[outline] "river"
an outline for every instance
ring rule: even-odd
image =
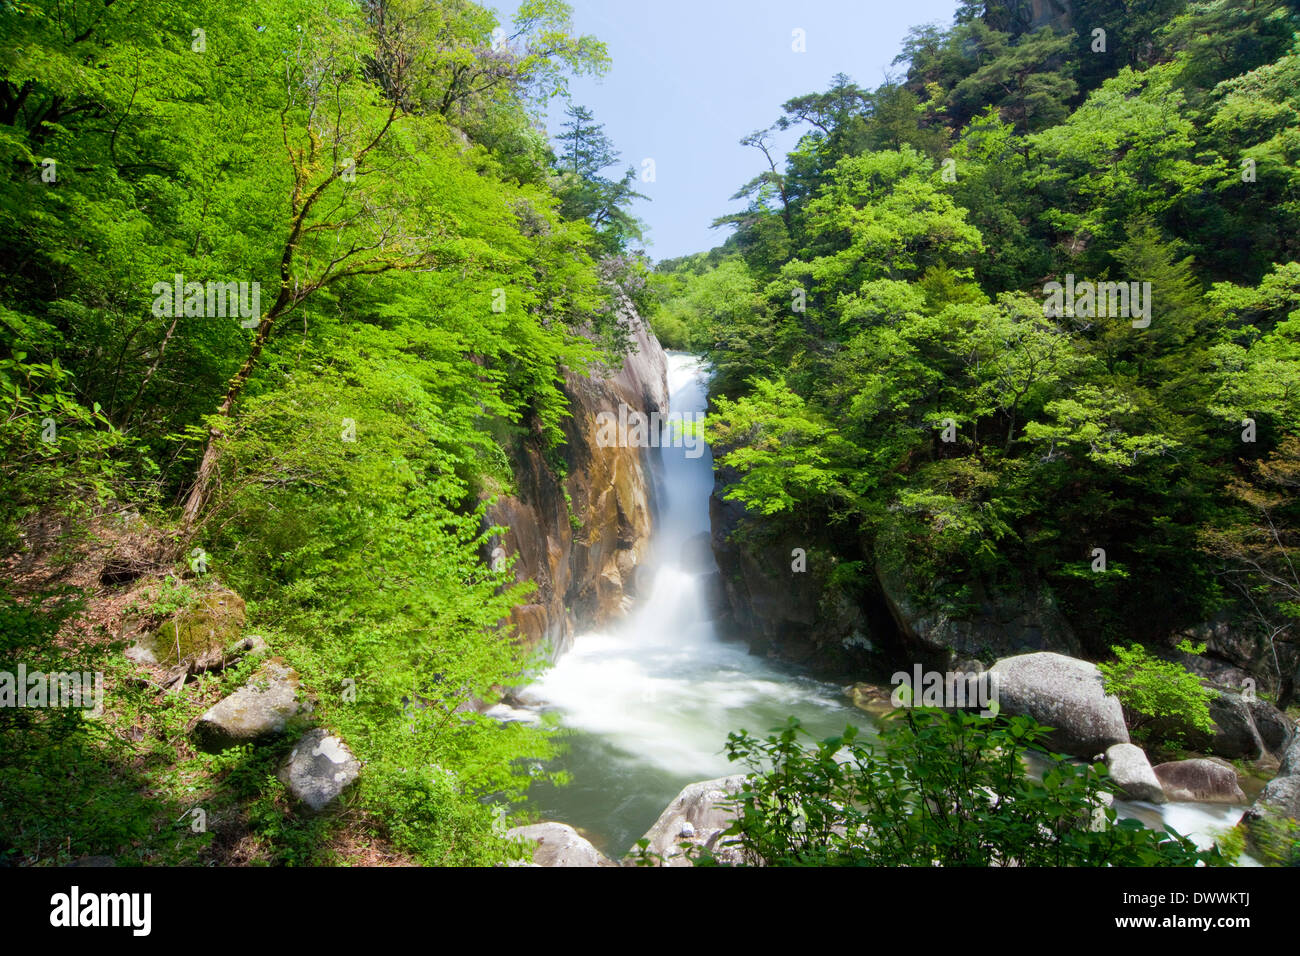
[[[709,532],[709,497],[714,483],[710,451],[690,458],[685,447],[662,447],[658,496],[660,513],[648,572],[653,582],[648,596],[618,627],[577,635],[572,648],[521,695],[527,707],[496,709],[502,718],[534,720],[543,712],[555,712],[566,731],[567,751],[548,768],[568,775],[568,785],[537,784],[530,792],[529,807],[543,818],[572,824],[605,853],[617,859],[630,850],[685,784],[744,771],[725,757],[727,733],[741,729],[763,734],[794,715],[821,738],[854,723],[869,735],[875,731],[872,718],[849,703],[841,686],[810,678],[792,666],[750,654],[743,643],[722,640],[709,616],[701,579],[717,569],[701,537]],[[1164,805],[1116,801],[1119,816],[1133,816],[1150,826],[1170,825],[1206,846],[1216,829],[1233,825],[1245,808],[1195,804]],[[690,415],[706,409],[708,379],[698,359],[688,354],[669,352],[670,410]]]

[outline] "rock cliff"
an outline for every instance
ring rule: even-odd
[[[599,626],[623,613],[637,594],[637,573],[649,546],[654,510],[651,462],[647,448],[598,447],[596,418],[602,412],[618,413],[620,402],[634,411],[667,413],[667,358],[655,335],[626,298],[620,310],[636,346],[618,370],[595,371],[590,377],[566,372],[564,382],[573,416],[565,424],[566,443],[559,451],[563,467],[548,459],[539,439],[526,441],[511,454],[515,483],[512,495],[501,495],[488,511],[488,523],[506,528],[506,534],[492,540],[488,561],[513,556],[516,580],[533,580],[538,588],[530,603],[515,606],[511,620],[529,647],[548,646],[553,657],[567,649],[577,626]]]
[[[864,572],[862,562],[852,560],[852,542],[833,540],[825,533],[772,533],[741,504],[724,498],[726,489],[738,476],[726,467],[718,471],[710,504],[713,554],[720,572],[711,598],[722,633],[747,641],[754,652],[803,664],[826,676],[843,676],[877,672],[895,658],[894,629]]]

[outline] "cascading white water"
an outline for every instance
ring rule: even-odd
[[[743,644],[721,641],[710,618],[702,578],[716,570],[709,545],[708,503],[713,483],[712,454],[683,447],[660,447],[659,513],[651,559],[642,573],[653,582],[646,597],[626,620],[605,632],[590,632],[576,637],[571,650],[521,695],[537,702],[528,709],[558,712],[562,725],[573,732],[559,765],[573,780],[565,787],[538,786],[528,803],[545,817],[580,827],[606,852],[618,856],[630,849],[685,784],[742,770],[725,756],[727,733],[741,729],[763,734],[794,714],[819,735],[831,734],[864,716],[847,705],[839,687],[798,675],[795,670],[750,654]],[[695,356],[669,352],[670,411],[690,417],[706,408],[707,376]]]
[[[751,655],[742,644],[723,642],[716,633],[702,586],[704,576],[717,570],[708,544],[710,495],[713,484],[712,457],[707,448],[692,458],[684,447],[661,447],[660,511],[651,561],[644,571],[653,580],[647,599],[617,628],[577,636],[571,650],[521,695],[530,704],[525,709],[495,708],[501,718],[535,720],[540,712],[554,712],[569,731],[568,750],[550,769],[565,771],[572,781],[564,787],[536,786],[528,804],[545,819],[563,821],[583,830],[601,850],[616,858],[628,851],[685,784],[744,770],[725,758],[727,733],[741,729],[763,734],[795,716],[820,737],[836,733],[852,722],[870,734],[874,725],[869,715],[848,705],[839,687],[800,675],[791,667]],[[1164,805],[1115,801],[1120,817],[1134,816],[1149,826],[1169,825],[1204,845],[1239,818],[1243,808],[1195,804]],[[669,352],[670,410],[690,416],[706,408],[707,376],[696,357]]]

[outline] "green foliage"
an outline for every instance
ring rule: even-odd
[[[591,113],[585,107],[570,105],[566,112],[568,119],[559,135],[560,151],[557,161],[563,180],[558,190],[562,211],[568,218],[587,221],[596,231],[601,249],[607,254],[625,252],[631,242],[643,239],[641,223],[625,209],[634,199],[646,197],[632,188],[638,177],[635,168],[629,166],[621,178],[613,180],[601,175],[602,171],[618,162],[619,158],[601,125],[595,123]]]
[[[1098,663],[1107,693],[1115,695],[1121,703],[1130,732],[1136,739],[1146,739],[1156,721],[1168,728],[1165,737],[1176,741],[1189,729],[1213,734],[1215,727],[1207,706],[1216,693],[1202,686],[1198,678],[1182,665],[1151,656],[1140,643],[1129,647],[1113,646],[1115,661]],[[1180,650],[1196,652],[1191,645],[1183,645]]]
[[[847,494],[830,465],[843,446],[832,427],[816,418],[782,380],[752,382],[753,394],[732,402],[719,397],[705,427],[709,441],[724,448],[744,442],[716,459],[722,467],[733,468],[743,476],[726,494],[729,499],[738,500],[764,516],[791,510],[816,496],[841,496]]]
[[[1064,866],[1072,865],[1187,866],[1220,861],[1217,850],[1203,852],[1172,830],[1152,831],[1133,820],[1119,821],[1102,796],[1113,791],[1101,766],[1078,765],[1054,755],[1038,780],[1025,771],[1024,754],[1040,747],[1048,731],[1025,717],[988,719],[965,713],[916,708],[891,714],[876,741],[861,738],[852,725],[841,735],[815,742],[793,717],[779,732],[760,740],[743,731],[728,736],[728,759],[745,763],[751,774],[736,800],[738,815],[728,834],[750,863],[804,866]]]
[[[78,709],[62,707],[0,707],[0,860],[14,866],[40,858],[70,862],[69,846],[76,848],[73,854],[118,852],[147,836],[163,806],[146,798],[138,770],[132,767],[128,747],[99,720]],[[21,664],[28,674],[104,672],[109,656],[103,648],[62,646],[57,637],[61,627],[77,618],[85,606],[81,594],[71,588],[19,599],[0,590],[0,671],[16,675]]]
[[[510,460],[526,440],[554,459],[570,415],[563,375],[621,362],[628,332],[615,304],[639,292],[644,263],[597,261],[636,236],[627,179],[588,210],[570,194],[535,115],[575,75],[600,74],[609,64],[604,44],[575,30],[563,0],[526,0],[508,25],[480,3],[146,0],[128,5],[76,0],[63,4],[8,3],[0,17],[0,218],[0,547],[13,550],[25,521],[68,512],[82,530],[115,501],[150,507],[153,526],[170,523],[170,507],[192,489],[205,447],[213,452],[205,495],[182,528],[247,599],[250,621],[321,697],[318,714],[368,765],[350,808],[371,832],[426,863],[497,863],[510,852],[482,798],[513,799],[532,779],[515,766],[551,753],[545,733],[487,720],[474,711],[533,664],[506,622],[530,588],[487,568],[486,500],[512,483]],[[165,723],[145,771],[131,770],[131,746],[90,725],[74,732],[67,762],[45,749],[56,719],[33,725],[29,755],[4,762],[25,802],[4,835],[33,860],[54,853],[51,833],[157,860],[161,824],[122,793],[151,792],[149,774],[222,780],[213,807],[244,807],[260,858],[279,863],[322,862],[338,820],[298,821],[274,775],[277,746],[207,760],[184,752],[191,699],[155,702],[125,674],[118,698],[140,723]],[[159,309],[154,284],[193,280],[260,283],[258,315],[203,315]],[[60,825],[39,807],[59,774],[85,783],[96,812]],[[192,589],[167,577],[137,611],[160,616],[184,609]],[[159,812],[180,816],[183,784],[166,780]],[[242,676],[235,668],[193,684],[202,694]],[[175,859],[194,863],[208,851],[189,840]],[[48,802],[74,818],[70,797]],[[356,686],[356,702],[341,699],[344,681]],[[98,817],[120,803],[120,820]]]
[[[722,443],[724,494],[748,504],[770,533],[819,530],[816,544],[849,561],[887,547],[916,569],[915,591],[996,598],[1010,588],[1048,584],[1068,619],[1089,622],[1085,649],[1101,655],[1112,642],[1174,633],[1230,606],[1292,655],[1280,605],[1260,612],[1259,594],[1276,589],[1277,576],[1250,562],[1247,540],[1268,527],[1242,508],[1238,479],[1297,432],[1296,268],[1299,66],[1289,43],[1299,23],[1294,5],[1210,0],[1077,0],[1071,32],[1029,29],[1028,4],[967,2],[950,28],[918,27],[903,44],[907,78],[867,90],[841,74],[826,89],[787,100],[775,128],[805,130],[782,166],[764,130],[743,140],[763,153],[766,169],[739,192],[749,208],[720,220],[735,231],[719,249],[661,266],[659,320],[672,339],[703,350],[716,371],[714,439]],[[1149,290],[1150,324],[1135,314],[1048,314],[1045,284],[1116,282]],[[1269,506],[1282,558],[1296,532],[1293,508]],[[1111,570],[1093,573],[1082,558],[1104,542]],[[1107,30],[1106,54],[1091,52],[1093,23]]]

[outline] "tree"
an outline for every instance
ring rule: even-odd
[[[281,120],[282,141],[290,178],[287,216],[281,228],[275,298],[259,322],[243,362],[228,383],[209,431],[194,482],[185,500],[181,519],[188,529],[197,521],[207,500],[216,471],[219,438],[278,321],[321,290],[345,278],[380,274],[392,270],[435,267],[440,255],[413,225],[389,178],[396,170],[389,164],[383,177],[374,176],[376,161],[399,120],[406,77],[395,71],[387,77],[394,91],[388,108],[376,110],[367,103],[361,62],[347,51],[356,38],[312,25],[288,63]],[[400,152],[384,158],[401,164]],[[354,190],[348,179],[360,180]]]
[[[558,159],[565,178],[559,190],[564,214],[571,218],[585,220],[596,230],[600,250],[608,255],[626,251],[630,243],[643,237],[641,222],[626,210],[635,199],[648,198],[633,189],[638,174],[630,166],[619,180],[611,180],[600,173],[620,161],[602,127],[585,107],[571,104],[566,110],[567,119],[556,138],[562,146]]]
[[[987,104],[997,105],[1021,132],[1032,132],[1050,127],[1064,119],[1068,112],[1067,105],[1078,89],[1066,64],[1073,36],[1060,36],[1047,27],[1008,44],[1008,36],[973,23],[963,29],[966,35],[964,41],[980,51],[977,67],[951,89],[950,102],[959,116],[972,116]]]
[[[463,0],[432,4],[416,0],[365,0],[365,13],[377,42],[375,55],[368,59],[369,75],[383,87],[387,96],[407,112],[432,112],[477,126],[483,122],[483,113],[495,105],[527,98],[539,103],[566,92],[569,75],[600,75],[609,68],[606,45],[590,35],[574,35],[571,6],[561,0],[526,0],[518,6],[510,31],[499,26],[492,10]]]
[[[1300,517],[1296,505],[1296,492],[1300,487],[1300,438],[1290,434],[1268,459],[1251,465],[1246,476],[1233,479],[1227,491],[1245,510],[1228,525],[1203,529],[1201,540],[1208,552],[1222,561],[1220,573],[1249,610],[1249,619],[1256,625],[1270,653],[1278,688],[1278,707],[1285,709],[1294,701],[1300,680],[1300,570]]]
[[[770,515],[787,512],[818,497],[849,498],[841,475],[852,449],[838,437],[833,427],[823,421],[782,381],[752,380],[753,394],[732,402],[720,397],[705,426],[709,441],[726,450],[716,459],[721,467],[735,469],[741,478],[725,495],[730,500],[738,500],[761,515]]]

